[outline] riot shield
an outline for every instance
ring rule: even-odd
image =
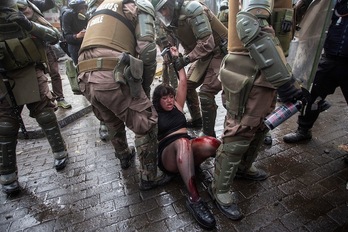
[[[288,57],[287,58],[288,62],[292,67],[294,77],[300,82],[304,88],[310,90],[317,68],[322,51],[328,27],[330,23],[333,10],[336,0],[314,0],[308,8],[306,13],[299,26],[301,29],[295,33],[294,39],[291,43]]]

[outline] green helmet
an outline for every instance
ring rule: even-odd
[[[168,0],[151,0],[151,2],[155,10],[157,10],[156,8],[158,5],[159,8],[163,6],[167,1]]]
[[[170,25],[173,20],[175,15],[174,14],[175,12],[176,0],[151,0],[151,2],[154,7],[156,16],[161,20],[163,24],[167,27]]]

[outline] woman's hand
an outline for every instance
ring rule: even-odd
[[[173,58],[177,58],[179,55],[178,49],[174,46],[172,46],[171,48],[170,46],[170,51]]]

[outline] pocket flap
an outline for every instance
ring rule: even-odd
[[[229,92],[234,93],[238,93],[248,84],[249,80],[249,79],[247,76],[232,72],[226,69],[221,69],[220,72],[220,77],[221,83],[223,83],[224,88],[228,90]]]

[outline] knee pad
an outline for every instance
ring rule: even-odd
[[[0,136],[3,137],[16,137],[18,133],[19,127],[19,123],[15,120],[1,120],[0,123]]]
[[[56,116],[53,110],[49,109],[42,111],[39,113],[35,115],[36,120],[39,124],[41,126],[44,128],[53,124],[56,124],[57,120]]]

